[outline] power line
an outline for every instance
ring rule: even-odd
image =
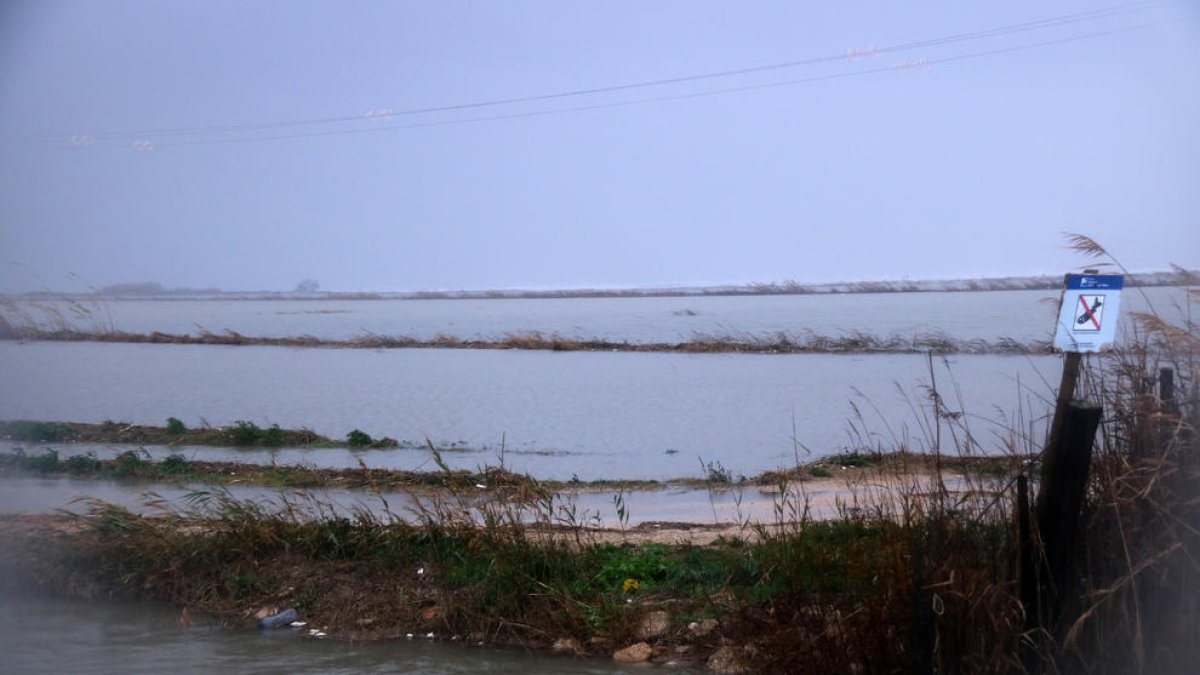
[[[284,140],[375,133],[399,130],[468,124],[609,109],[653,103],[706,97],[851,78],[897,71],[899,67],[892,65],[846,72],[734,87],[581,106],[449,120],[439,120],[410,124],[378,126],[368,128],[336,130],[223,139],[196,139],[161,143],[165,147],[253,142],[268,140]],[[1010,53],[1031,50],[1155,27],[1175,22],[1175,20],[1148,23],[1013,46],[934,59],[926,59],[911,65],[924,67],[970,60]]]
[[[575,97],[676,84],[802,67],[846,60],[847,54],[821,56],[770,64],[608,86],[578,89],[524,97],[514,97],[439,106],[386,111],[385,118],[464,110]],[[887,54],[974,40],[1111,17],[1145,10],[1161,3],[1150,1],[1130,3],[965,33],[871,49],[869,54]],[[364,115],[355,115],[270,122],[151,129],[89,134],[93,139],[104,140],[151,136],[188,135],[202,133],[217,133],[363,121]]]
[[[1139,12],[1161,4],[1161,0],[1129,3],[982,30],[870,49],[860,53],[829,55],[764,65],[600,87],[570,90],[533,96],[496,99],[442,106],[383,111],[374,121],[397,117],[458,111],[569,98],[723,78],[843,61],[856,55],[875,56],[1026,32]],[[531,111],[452,120],[442,120],[400,125],[374,124],[370,127],[234,138],[195,138],[188,140],[154,142],[153,146],[167,146],[242,142],[370,133],[393,130],[471,123],[605,109],[656,102],[694,98],[853,77],[895,70],[892,66],[767,83],[545,110]],[[269,122],[151,129],[87,134],[86,145],[116,141],[154,137],[208,136],[365,121],[362,115]],[[1166,21],[1086,34],[1010,48],[1004,48],[923,62],[930,65],[1056,44],[1134,30],[1170,22]],[[20,141],[61,141],[77,137],[58,135],[23,136]]]

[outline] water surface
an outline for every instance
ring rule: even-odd
[[[645,668],[622,668],[604,659],[588,660],[422,639],[356,644],[326,639],[312,639],[289,629],[269,631],[226,629],[202,615],[193,614],[190,629],[180,629],[178,610],[162,603],[105,599],[93,602],[0,591],[0,673],[147,673],[395,673],[455,675],[473,673],[493,673],[499,675],[525,675],[533,673],[561,673],[565,675],[593,675],[645,672]]]
[[[643,343],[688,341],[702,335],[766,339],[780,332],[802,337],[810,332],[831,337],[859,333],[885,338],[893,335],[906,339],[923,334],[940,334],[960,340],[1011,338],[1023,342],[1051,339],[1060,293],[1053,291],[995,291],[977,292],[863,293],[826,295],[702,296],[677,297],[441,300],[103,300],[88,304],[89,316],[80,317],[59,303],[60,314],[80,329],[109,328],[139,333],[155,331],[188,334],[233,330],[245,335],[275,337],[305,335],[340,341],[364,332],[429,340],[441,334],[466,339],[500,338],[511,333],[539,332],[573,338]],[[1172,320],[1183,315],[1178,306],[1186,297],[1179,288],[1154,287],[1127,290],[1122,297],[1122,316],[1151,307]],[[30,316],[46,318],[45,314],[31,309]]]
[[[865,448],[930,450],[929,361],[922,355],[713,355],[434,350],[348,350],[81,343],[0,343],[0,418],[99,422],[111,420],[160,425],[173,415],[191,426],[249,420],[261,426],[305,427],[337,439],[355,428],[420,446],[426,441],[473,450],[452,460],[470,468],[503,460],[511,468],[545,478],[594,480],[605,478],[656,479],[702,475],[701,463],[718,462],[733,473],[748,476],[840,451]],[[933,362],[932,375],[950,411],[965,412],[984,453],[1005,452],[1012,424],[1021,432],[1048,412],[1052,381],[1057,382],[1059,357],[959,356]],[[416,468],[430,461],[426,450],[402,449],[362,453],[368,465]],[[322,453],[288,458],[319,463]]]

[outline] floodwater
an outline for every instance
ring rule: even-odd
[[[336,440],[354,428],[401,441],[405,448],[353,452],[343,449],[146,448],[153,457],[178,452],[190,458],[336,467],[434,469],[425,439],[445,449],[444,460],[455,469],[497,465],[551,479],[660,479],[703,475],[711,468],[747,476],[850,449],[932,449],[930,385],[987,454],[1026,449],[1040,441],[1060,367],[1058,357],[958,356],[930,361],[919,355],[707,355],[574,352],[329,349],[80,343],[22,343],[0,341],[0,418],[98,422],[109,420],[158,425],[175,416],[190,426],[225,426],[239,420],[313,430]],[[528,332],[632,342],[676,342],[709,335],[753,340],[782,332],[907,338],[932,333],[962,340],[1048,340],[1053,329],[1056,292],[1015,292],[533,300],[215,301],[110,301],[83,316],[64,313],[76,327],[181,333],[232,330],[251,336],[309,335],[340,340],[366,332],[430,339],[441,333],[465,339]],[[361,645],[312,640],[292,632],[228,631],[201,617],[185,632],[174,609],[149,603],[79,602],[0,594],[0,673],[186,672],[627,673],[606,661],[584,661],[421,640]],[[632,493],[586,492],[564,496],[580,520],[610,527],[655,521],[728,522],[770,521],[778,497],[761,488],[710,491],[668,486],[662,490]],[[181,508],[198,486],[133,484],[110,480],[24,477],[5,479],[0,494],[0,515],[86,509],[76,498],[94,497],[144,512],[147,488]],[[407,494],[336,490],[280,493],[261,486],[230,485],[233,498],[310,500],[339,512],[404,513],[414,504]],[[61,457],[89,452],[109,457],[127,447],[56,445]],[[1176,289],[1147,289],[1159,312],[1175,307]],[[805,496],[834,510],[841,493],[831,488]],[[1125,313],[1144,306],[1138,292],[1125,293]]]
[[[0,494],[0,515],[33,515],[63,512],[85,514],[94,499],[144,514],[161,514],[165,508],[182,513],[203,507],[197,494],[224,495],[239,501],[253,501],[269,509],[288,507],[289,512],[313,518],[339,517],[350,518],[367,513],[382,521],[418,519],[418,506],[427,510],[434,506],[432,494],[323,488],[284,490],[260,486],[233,484],[219,488],[197,485],[131,483],[108,479],[77,479],[60,476],[6,478]],[[520,515],[527,521],[544,521],[548,515],[555,523],[606,528],[635,527],[644,523],[690,523],[712,525],[774,523],[780,515],[776,507],[806,506],[808,517],[821,519],[836,517],[842,504],[858,498],[867,499],[888,489],[877,481],[850,485],[837,478],[793,485],[785,499],[775,486],[738,485],[709,489],[668,485],[658,490],[622,491],[565,491],[555,496],[549,514],[529,508]],[[461,492],[464,503],[476,505],[489,498],[485,486]],[[950,492],[969,488],[966,478],[947,475],[943,483]],[[913,478],[927,487],[928,479]],[[441,494],[441,498],[454,501],[453,497]]]
[[[287,628],[268,631],[227,629],[200,614],[193,614],[190,628],[180,628],[178,610],[161,603],[116,600],[84,601],[22,594],[14,596],[0,591],[0,673],[68,673],[81,675],[95,673],[361,673],[459,674],[476,673],[504,674],[559,673],[566,675],[599,675],[645,672],[645,668],[622,668],[604,659],[586,660],[424,639],[357,644],[310,637]]]
[[[282,450],[288,461],[355,467],[360,457],[371,468],[433,468],[424,440],[458,450],[445,453],[446,460],[461,469],[498,464],[545,479],[663,479],[704,475],[704,466],[715,462],[735,475],[749,476],[837,452],[865,448],[930,450],[928,387],[932,378],[950,411],[963,412],[983,453],[1005,453],[1013,425],[1021,432],[1045,417],[1058,374],[1058,356],[957,356],[930,362],[923,355],[706,355],[495,350],[347,350],[179,345],[8,342],[0,344],[0,418],[97,422],[112,420],[161,425],[172,415],[191,425],[226,426],[237,420],[307,429],[338,439],[356,427],[375,437],[390,436],[412,447],[361,452]],[[188,457],[230,459],[242,451],[188,448]]]
[[[74,311],[62,303],[40,303],[58,309],[58,314],[78,329],[111,328],[138,333],[155,331],[184,334],[232,330],[250,337],[310,336],[340,341],[365,333],[429,340],[441,334],[466,339],[496,339],[512,333],[538,332],[573,339],[597,339],[635,343],[678,342],[708,336],[748,339],[769,338],[781,332],[803,338],[808,333],[834,337],[860,333],[881,338],[937,334],[960,340],[1011,338],[1020,342],[1048,341],[1053,333],[1059,293],[1051,291],[974,292],[864,293],[827,295],[702,296],[676,297],[442,300],[108,300],[82,302]],[[1184,292],[1177,288],[1155,287],[1127,290],[1122,297],[1122,316],[1151,308],[1170,321],[1183,316]],[[49,315],[25,302],[27,316],[48,328],[56,327]]]

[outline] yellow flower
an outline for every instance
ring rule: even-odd
[[[631,578],[626,578],[623,583],[622,589],[624,593],[628,593],[639,588],[639,584],[638,580]]]

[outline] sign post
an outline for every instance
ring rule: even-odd
[[[1067,405],[1074,399],[1081,361],[1081,354],[1098,352],[1114,343],[1123,281],[1123,275],[1102,275],[1093,270],[1085,270],[1083,274],[1066,274],[1053,347],[1065,353],[1063,372],[1055,409],[1048,435],[1047,447],[1052,446],[1061,432],[1062,423]]]
[[[1018,528],[1020,532],[1021,599],[1025,609],[1027,629],[1041,626],[1053,629],[1064,601],[1073,591],[1073,555],[1089,470],[1094,437],[1102,415],[1100,406],[1075,399],[1082,354],[1102,351],[1114,342],[1123,280],[1122,275],[1101,275],[1092,269],[1083,273],[1066,275],[1053,347],[1065,353],[1063,371],[1054,414],[1042,455],[1041,484],[1038,492],[1035,519],[1040,545],[1036,549],[1031,534],[1027,492],[1020,489],[1028,484],[1021,475],[1018,485]],[[1036,654],[1028,650],[1022,660],[1036,669]],[[1040,560],[1041,575],[1034,571],[1034,560]]]
[[[1123,275],[1104,275],[1084,273],[1066,275],[1054,343],[1054,347],[1069,354],[1098,352],[1114,342],[1123,279]]]

